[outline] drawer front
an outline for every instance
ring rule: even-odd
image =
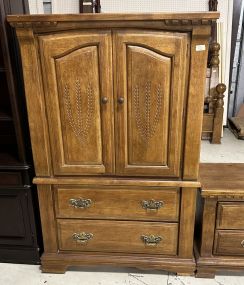
[[[102,189],[77,189],[65,187],[61,187],[56,190],[56,216],[59,218],[99,218],[128,220],[144,220],[167,221],[178,221],[179,209],[179,189],[149,190],[151,189],[142,190],[110,189],[112,190]]]
[[[222,202],[218,204],[218,208],[217,227],[219,229],[243,229],[244,231],[244,218],[243,220],[244,214],[244,202]]]
[[[5,171],[4,172],[0,172],[0,183],[1,187],[3,185],[21,185],[23,184],[21,172],[16,172],[8,171],[10,172]]]
[[[177,255],[178,224],[171,223],[139,222],[117,221],[77,220],[58,220],[59,250],[88,251],[114,252],[137,253],[145,253],[167,255]]]
[[[244,255],[244,231],[233,231],[221,230],[217,230],[216,232],[215,239],[214,252],[215,254],[224,255]]]

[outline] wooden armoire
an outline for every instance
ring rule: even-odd
[[[211,25],[219,16],[218,12],[204,13],[122,14],[9,16],[8,20],[16,30],[21,50],[29,120],[36,175],[34,182],[38,187],[38,191],[45,251],[42,257],[42,272],[64,272],[69,266],[102,264],[167,270],[183,274],[193,274],[195,267],[193,252],[193,237],[198,171],[208,47]]]

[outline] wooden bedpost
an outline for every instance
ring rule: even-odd
[[[224,102],[223,100],[226,87],[223,83],[219,83],[221,79],[219,77],[220,74],[219,69],[220,61],[219,57],[220,49],[220,45],[217,41],[217,25],[215,21],[211,27],[211,37],[209,47],[208,64],[207,87],[206,85],[207,90],[205,98],[205,106],[203,122],[202,135],[202,139],[209,139],[211,143],[216,144],[221,144],[222,126],[223,122]],[[209,0],[209,11],[217,11],[218,7],[218,0]]]
[[[215,112],[213,129],[213,133],[211,143],[216,144],[220,144],[221,142],[222,128],[223,122],[224,104],[224,94],[226,90],[226,85],[222,83],[221,83],[217,85],[216,89],[216,93]]]

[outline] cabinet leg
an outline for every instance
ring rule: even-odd
[[[215,277],[215,272],[216,274],[215,270],[208,269],[202,268],[198,268],[196,272],[196,275],[194,275],[198,278],[205,278],[214,279]]]
[[[195,276],[195,273],[191,271],[192,272],[177,272],[177,274],[176,272],[177,276]]]
[[[52,264],[44,263],[46,264],[42,264],[41,267],[42,273],[53,273],[62,274],[66,272],[68,266],[65,264]]]

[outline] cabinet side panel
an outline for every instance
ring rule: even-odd
[[[203,215],[202,222],[201,244],[200,249],[200,253],[202,257],[204,257],[211,256],[213,252],[213,247],[215,230],[216,216],[216,207],[217,201],[218,200],[210,198],[212,199],[204,199]]]
[[[208,41],[210,34],[210,29],[209,25],[204,27],[198,27],[194,28],[192,36],[191,51],[191,61],[189,75],[190,73],[189,89],[187,109],[186,135],[185,140],[185,146],[184,167],[183,180],[197,179],[198,176],[200,153],[201,136],[203,116],[204,92],[205,88],[206,74],[207,63],[208,47]]]
[[[35,41],[32,29],[17,29],[17,34],[20,45],[24,78],[26,99],[28,112],[28,116],[34,162],[36,175],[41,176],[46,176],[51,175],[51,171],[50,156],[48,136],[47,123],[45,113],[45,107],[43,89],[41,80],[39,75],[41,74],[39,64],[37,47]]]
[[[53,253],[57,252],[58,248],[57,240],[56,223],[54,209],[53,195],[51,186],[47,185],[38,185],[38,195],[39,203],[41,218],[42,229],[44,245],[44,249],[46,253]]]
[[[194,228],[195,219],[196,201],[196,197],[197,189],[195,188],[182,188],[181,191],[182,192],[181,199],[180,223],[179,240],[179,257],[182,258],[192,258],[193,256],[193,250]]]

